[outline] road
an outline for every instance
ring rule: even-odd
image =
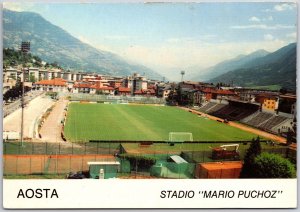
[[[50,114],[46,119],[40,131],[42,141],[53,142],[63,142],[61,135],[62,126],[61,121],[64,117],[65,112],[65,108],[69,101],[62,98],[56,102],[54,107]]]
[[[13,102],[3,106],[3,117],[5,117],[12,113],[21,107],[21,99],[19,98]],[[24,99],[24,103],[27,104],[35,98],[43,94],[45,92],[41,91],[31,91],[26,93]]]
[[[24,138],[34,138],[35,124],[37,120],[50,106],[54,104],[54,101],[49,97],[42,95],[44,96],[39,96],[34,99],[30,101],[24,109]],[[20,108],[8,115],[3,119],[3,131],[6,131],[21,132],[21,108]]]

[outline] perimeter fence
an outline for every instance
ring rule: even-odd
[[[87,94],[81,93],[75,94],[77,93],[70,93],[72,94],[68,94],[67,98],[72,101],[89,101],[102,103],[106,102],[115,103],[127,103],[146,104],[165,104],[166,102],[164,98],[160,98],[148,96],[149,97],[139,96],[119,96],[107,95]]]
[[[23,145],[18,141],[14,142],[3,142],[3,154],[32,155],[77,155],[100,154],[114,154],[119,152],[120,146],[121,143],[109,143],[111,142],[104,143],[96,142],[76,143],[72,143],[64,142],[66,143],[56,142],[23,142]]]
[[[217,143],[194,143],[174,144],[163,142],[153,143],[141,142],[102,142],[70,143],[30,142],[24,142],[23,145],[19,142],[3,142],[3,170],[4,176],[11,175],[29,175],[66,174],[70,172],[88,172],[89,168],[87,162],[96,161],[119,161],[120,165],[118,169],[118,177],[125,178],[172,178],[181,179],[194,178],[196,168],[200,163],[215,162],[238,161],[243,160],[249,145],[240,145],[239,152],[240,158],[226,158],[212,159],[212,150],[207,150],[209,146],[215,147],[221,145]],[[281,145],[262,145],[262,151],[272,153],[279,154],[295,163],[296,163],[296,151]],[[170,158],[175,155],[180,157],[186,162],[182,163],[177,163]],[[232,176],[237,176],[237,169]],[[221,170],[221,176],[225,176]]]

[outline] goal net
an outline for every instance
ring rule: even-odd
[[[180,142],[189,141],[193,141],[193,134],[188,132],[170,132],[169,135],[169,141],[174,142]]]

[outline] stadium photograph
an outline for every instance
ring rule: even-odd
[[[240,3],[116,4],[18,3],[3,3],[3,179],[182,179],[297,178],[297,107],[296,92],[297,8],[295,3],[262,2]]]

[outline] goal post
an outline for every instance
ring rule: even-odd
[[[189,141],[193,141],[193,134],[189,132],[170,132],[169,135],[169,142],[180,142]]]

